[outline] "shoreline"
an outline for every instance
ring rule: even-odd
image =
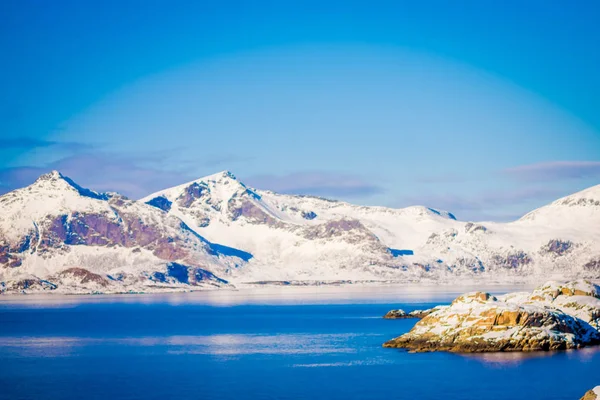
[[[101,294],[48,292],[24,294],[5,294],[0,296],[0,305],[62,302],[71,303],[91,301],[98,302],[114,302],[115,300],[127,302],[151,302],[172,301],[184,303],[215,304],[219,305],[228,304],[349,304],[367,303],[398,304],[448,302],[464,292],[483,289],[499,294],[517,290],[527,290],[535,286],[530,284],[488,284],[484,286],[469,284],[453,285],[405,284],[367,285],[358,284],[350,285],[291,286],[271,286],[175,291],[162,291],[138,293],[105,293]]]
[[[433,281],[355,281],[343,281],[271,281],[267,283],[245,282],[223,286],[192,286],[170,287],[149,287],[150,290],[113,291],[87,291],[83,289],[79,292],[71,292],[56,290],[43,290],[27,292],[6,292],[0,293],[0,301],[5,297],[47,296],[101,296],[124,295],[137,295],[183,293],[232,292],[255,290],[273,290],[286,291],[320,289],[347,289],[351,291],[363,288],[422,288],[426,289],[437,288],[443,289],[448,288],[470,288],[474,289],[504,287],[511,288],[515,287],[534,288],[537,283],[526,281],[472,281],[461,283],[450,281],[439,282]]]

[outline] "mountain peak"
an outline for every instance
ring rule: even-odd
[[[62,174],[58,170],[53,170],[39,176],[32,186],[40,187],[45,190],[75,190],[79,195],[92,198],[99,200],[107,200],[110,196],[104,193],[100,193],[83,187],[78,184],[70,178]]]
[[[218,197],[223,198],[229,198],[237,191],[246,189],[246,186],[238,180],[236,176],[231,172],[227,170],[224,170],[219,172],[209,175],[166,189],[153,193],[141,199],[142,202],[147,202],[159,197],[164,197],[172,201],[181,196],[183,192],[190,189],[190,187],[199,185],[209,188],[213,191],[213,194],[218,193]]]
[[[549,204],[534,210],[521,217],[518,221],[532,221],[540,219],[547,221],[552,221],[563,220],[572,222],[575,216],[579,216],[584,220],[589,222],[591,215],[589,210],[597,210],[600,205],[600,185],[596,185],[556,200]]]
[[[41,175],[37,178],[36,183],[46,181],[56,181],[62,179],[64,179],[64,177],[60,172],[56,170],[52,170],[51,172],[45,173]]]
[[[231,172],[228,170],[224,170],[211,175],[209,175],[199,179],[200,180],[211,180],[218,181],[224,179],[229,179],[233,180],[238,181],[237,177]]]
[[[594,185],[596,186],[589,187],[580,191],[561,198],[551,203],[549,206],[596,206],[600,205],[600,185]]]

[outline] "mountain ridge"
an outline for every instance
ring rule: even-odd
[[[139,200],[131,200],[116,193],[100,193],[82,187],[56,170],[41,176],[31,185],[0,196],[0,292],[56,290],[64,292],[184,290],[198,288],[253,284],[257,282],[424,281],[450,282],[468,279],[503,281],[529,281],[549,276],[600,278],[600,233],[597,227],[600,222],[600,185],[563,197],[510,223],[459,221],[449,212],[421,206],[403,208],[369,207],[315,197],[284,194],[250,188],[227,170],[156,192]],[[75,268],[76,273],[62,273]]]

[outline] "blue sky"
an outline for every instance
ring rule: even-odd
[[[509,220],[563,195],[600,183],[600,24],[600,7],[595,1],[456,1],[281,2],[277,1],[55,1],[6,0],[0,3],[0,45],[2,52],[0,110],[0,192],[31,183],[42,172],[55,168],[87,187],[118,191],[134,198],[227,168],[251,186],[290,193],[314,194],[364,204],[398,207],[420,204],[449,210],[462,219]]]

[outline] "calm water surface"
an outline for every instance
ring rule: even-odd
[[[596,349],[537,355],[504,355],[466,356],[444,353],[410,354],[400,350],[381,348],[383,342],[409,330],[416,320],[384,320],[380,317],[391,308],[417,309],[446,303],[466,289],[423,288],[309,289],[217,293],[128,296],[8,297],[0,300],[0,399],[246,399],[482,399],[578,399],[588,389],[600,383],[600,350]],[[493,288],[492,292],[504,292],[506,288]]]

